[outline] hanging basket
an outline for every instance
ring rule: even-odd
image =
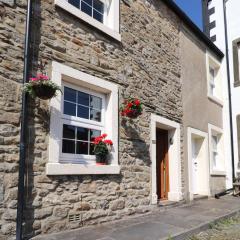
[[[37,97],[43,100],[47,100],[52,98],[54,97],[56,93],[56,89],[52,88],[52,86],[42,84],[40,85],[36,85],[32,87],[34,92]]]
[[[127,98],[129,99],[125,99],[123,104],[122,105],[120,109],[121,109],[121,114],[123,117],[127,117],[131,119],[135,119],[139,117],[142,113],[142,104],[140,100],[136,98]]]

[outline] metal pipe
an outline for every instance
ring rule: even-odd
[[[20,142],[19,166],[18,192],[17,212],[16,229],[16,240],[22,240],[22,227],[23,219],[24,199],[24,187],[25,189],[24,182],[25,168],[26,146],[26,132],[27,126],[26,128],[27,112],[27,93],[26,95],[24,91],[22,94],[22,100],[21,119]],[[29,77],[30,53],[30,41],[31,27],[32,5],[32,0],[28,0],[27,7],[26,20],[25,35],[24,58],[23,80],[23,84],[27,82],[28,82]]]
[[[229,61],[229,57],[228,52],[229,54],[228,39],[228,30],[227,26],[226,7],[226,0],[223,0],[224,21],[225,38],[226,58],[227,72],[228,88],[229,106],[230,127],[230,131],[231,149],[232,167],[232,180],[234,183],[235,179],[235,170],[234,151],[234,146],[233,129],[233,125],[232,110],[232,106],[231,91],[231,87],[230,70]]]

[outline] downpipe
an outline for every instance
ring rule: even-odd
[[[23,211],[24,207],[24,191],[25,187],[24,183],[25,179],[25,169],[26,147],[26,133],[27,125],[26,127],[27,115],[27,101],[28,97],[26,93],[22,91],[22,99],[21,118],[21,122],[20,137],[20,141],[19,168],[18,191],[17,208],[16,231],[16,240],[22,240]],[[29,76],[30,54],[30,44],[31,28],[32,6],[32,0],[28,0],[27,7],[26,20],[25,35],[24,54],[24,58],[23,81],[23,86],[27,81],[28,83]]]

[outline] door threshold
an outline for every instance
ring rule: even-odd
[[[206,199],[208,199],[208,196],[206,195],[200,195],[196,194],[193,196],[193,200],[196,201]]]

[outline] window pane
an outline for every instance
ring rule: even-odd
[[[212,136],[212,146],[213,150],[216,150],[217,152],[218,138],[217,136]]]
[[[89,143],[87,142],[82,142],[78,141],[77,144],[77,154],[83,154],[87,155],[88,153],[88,147]]]
[[[89,129],[80,127],[78,127],[77,130],[77,139],[80,140],[88,141],[88,135]]]
[[[99,110],[102,109],[102,99],[98,97],[92,96],[90,96],[90,107],[94,108]]]
[[[101,111],[99,110],[91,109],[90,112],[90,120],[92,120],[96,121],[101,122]]]
[[[64,100],[70,101],[75,103],[76,101],[76,93],[77,91],[67,87],[64,87]]]
[[[98,12],[95,10],[93,10],[93,18],[102,23],[103,23],[103,15]]]
[[[81,0],[84,2],[90,5],[91,7],[92,5],[92,0]]]
[[[85,3],[83,1],[81,4],[81,10],[85,13],[91,16],[92,16],[92,7],[91,7]]]
[[[89,106],[89,94],[88,94],[78,91],[78,104],[84,105],[85,106]]]
[[[76,104],[71,103],[67,102],[64,101],[64,114],[66,114],[72,116],[76,116]]]
[[[89,108],[87,107],[82,106],[78,105],[78,115],[77,116],[81,118],[88,119],[89,119]]]
[[[101,1],[97,0],[94,0],[93,6],[95,10],[96,9],[98,12],[103,13],[104,11],[104,5]]]
[[[75,139],[75,127],[73,126],[68,125],[64,124],[63,127],[63,138],[74,139]]]
[[[78,8],[80,8],[80,0],[68,0],[69,3]]]
[[[63,140],[62,143],[62,152],[65,153],[73,153],[74,155],[75,151],[75,141],[71,140]]]
[[[90,151],[89,155],[94,155],[94,144],[92,143],[90,143]]]
[[[100,136],[101,135],[101,131],[97,130],[90,130],[90,141],[94,141],[94,138]]]

